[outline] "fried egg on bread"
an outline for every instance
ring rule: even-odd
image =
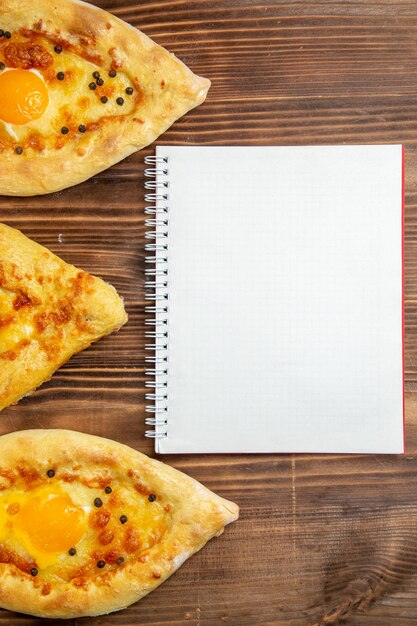
[[[87,348],[92,342],[120,328],[128,320],[122,300],[111,285],[65,262],[44,247],[26,237],[20,231],[0,223],[0,411],[35,389],[43,382],[49,379],[55,371],[75,353]]]
[[[4,0],[0,7],[0,90],[0,150],[2,161],[0,176],[0,195],[35,195],[58,190],[82,181],[150,143],[179,117],[204,100],[210,84],[208,80],[197,77],[182,63],[139,31],[108,13],[78,0],[40,0],[35,3],[30,0]]]
[[[140,89],[135,89],[129,76],[123,71],[113,71],[109,65],[105,72],[95,64],[35,33],[17,33],[10,41],[0,36],[0,81],[0,120],[3,124],[2,140],[15,148],[19,146],[26,150],[42,152],[47,149],[61,149],[72,140],[83,145],[83,134],[94,131],[97,123],[106,124],[113,118],[119,118],[130,114],[137,100],[141,95]]]
[[[108,613],[125,607],[138,600],[161,584],[189,557],[213,537],[221,534],[225,525],[237,519],[239,507],[213,493],[191,478],[176,470],[116,442],[72,431],[50,429],[15,432],[0,438],[0,607],[44,617],[69,618]]]

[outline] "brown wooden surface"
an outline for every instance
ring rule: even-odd
[[[170,144],[292,144],[400,142],[406,146],[406,224],[405,247],[406,374],[407,456],[244,455],[226,456],[175,456],[166,460],[241,506],[241,519],[189,561],[172,578],[145,599],[122,612],[90,620],[91,626],[147,624],[160,625],[251,626],[257,624],[304,626],[344,623],[356,626],[407,626],[417,623],[417,137],[417,1],[411,0],[287,1],[227,0],[99,0],[95,3],[134,24],[213,82],[207,103],[178,122],[159,142]],[[81,186],[47,197],[28,199],[0,198],[0,220],[19,228],[67,260],[111,281],[125,298],[131,321],[120,333],[103,340],[75,357],[33,396],[1,413],[1,432],[32,427],[65,427],[114,438],[151,455],[153,446],[143,438],[144,424],[143,159],[149,148]],[[0,611],[0,626],[38,624],[41,620]]]

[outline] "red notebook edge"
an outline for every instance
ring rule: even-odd
[[[405,219],[405,149],[402,145],[401,183],[401,263],[402,273],[401,277],[402,283],[402,354],[403,382],[403,454],[406,454],[405,422],[405,375],[404,366],[405,360],[404,356],[405,334],[404,309],[404,241]]]
[[[402,164],[401,205],[401,245],[402,267],[402,387],[403,409],[403,454],[406,454],[406,432],[405,409],[405,332],[405,316],[404,309],[405,311],[404,282],[404,273],[405,256],[404,252],[405,226],[405,149],[403,144],[402,149]]]

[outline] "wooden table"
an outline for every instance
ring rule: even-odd
[[[306,626],[343,623],[358,626],[409,626],[417,623],[417,180],[417,2],[412,0],[289,1],[229,0],[96,0],[96,4],[137,26],[213,82],[207,102],[174,125],[158,142],[170,144],[313,144],[402,142],[406,148],[405,299],[407,456],[278,455],[174,456],[167,461],[241,506],[241,519],[184,565],[169,581],[141,602],[117,614],[89,620],[93,626],[135,624],[217,626],[224,623],[236,626],[273,625]],[[32,396],[2,413],[1,433],[27,428],[71,428],[111,437],[152,455],[152,445],[144,437],[144,219],[143,214],[144,156],[153,152],[149,148],[80,186],[44,198],[0,198],[0,220],[19,228],[66,259],[112,282],[125,298],[130,320],[125,328],[76,356]],[[38,624],[41,620],[0,611],[0,626]]]

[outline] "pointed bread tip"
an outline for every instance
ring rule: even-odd
[[[239,518],[239,506],[232,502],[227,500],[223,499],[222,503],[223,505],[225,521],[225,525],[226,525],[235,521]]]
[[[209,79],[195,75],[195,88],[196,106],[201,104],[205,101],[208,92],[211,86],[211,82]]]

